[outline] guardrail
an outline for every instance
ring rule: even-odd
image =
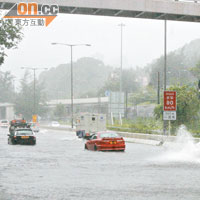
[[[133,131],[138,132],[136,129],[135,131],[134,128],[127,128],[121,127],[109,126],[106,128],[118,131],[118,129],[119,129],[125,132],[135,132]],[[162,134],[162,130],[147,130],[146,133],[153,134]]]
[[[174,0],[172,1],[180,2],[193,3],[200,3],[200,0]]]
[[[58,127],[54,127],[46,125],[40,125],[40,128],[48,129],[53,130],[68,131],[74,131],[76,130],[69,127],[61,127],[63,126]]]
[[[144,140],[159,141],[163,141],[172,142],[176,141],[177,136],[167,136],[152,134],[138,133],[128,132],[116,131],[120,136],[128,138],[132,138],[140,140]],[[67,131],[71,131],[75,132],[75,129],[64,127],[58,127],[44,126],[46,125],[42,126],[42,125],[39,127],[48,129],[53,130]],[[194,138],[192,139],[196,142],[200,142],[200,138]]]

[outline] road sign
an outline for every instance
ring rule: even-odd
[[[176,120],[176,111],[164,111],[163,114],[163,120]]]
[[[121,114],[121,117],[124,117],[125,105],[125,100],[124,102],[125,98],[123,97],[125,97],[124,93],[116,92],[110,92],[109,97],[109,101],[108,110],[111,115],[112,112],[113,117],[119,117]]]
[[[32,122],[36,123],[37,121],[37,115],[33,115],[32,118]]]
[[[176,111],[176,91],[164,91],[164,103],[163,110],[166,111]]]
[[[105,96],[108,97],[110,95],[110,91],[106,90],[105,92]]]

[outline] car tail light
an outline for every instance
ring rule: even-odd
[[[100,143],[103,144],[109,144],[111,143],[109,142],[113,140],[106,140],[108,139],[105,140],[104,138],[103,141],[102,139]]]

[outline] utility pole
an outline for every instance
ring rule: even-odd
[[[70,45],[71,53],[71,125],[72,129],[74,125],[73,123],[74,117],[74,113],[73,109],[74,111],[73,107],[74,103],[73,105],[73,57],[72,59],[73,55],[72,56],[73,52],[73,47],[72,49],[73,45]]]
[[[44,70],[42,69],[46,70],[49,68],[38,68],[32,67],[34,68],[30,67],[21,67],[21,69],[24,69],[33,70],[34,79],[33,82],[33,87],[34,87],[33,91],[34,89],[33,94],[33,115],[36,115],[37,114],[36,107],[36,70]]]
[[[157,93],[157,104],[160,104],[160,73],[159,71],[157,77],[158,75],[157,79],[158,78]]]
[[[167,71],[167,20],[165,20],[164,23],[164,91],[166,91],[167,73],[166,73]],[[167,125],[166,120],[163,120],[163,135],[166,135],[166,127]]]
[[[34,107],[33,111],[35,111],[33,113],[35,116],[36,112],[36,102],[35,95],[36,83],[35,79],[36,73],[35,74],[36,68],[33,68],[34,74]]]
[[[58,43],[50,43],[53,45],[62,45],[70,47],[71,53],[71,125],[72,129],[74,125],[73,126],[74,115],[74,111],[73,96],[73,47],[80,46],[92,46],[89,44],[74,44]]]
[[[120,60],[121,58],[120,63],[120,90],[119,105],[118,104],[119,111],[118,109],[119,113],[119,117],[120,119],[120,114],[121,110],[120,112],[121,106],[120,106],[122,102],[122,98],[121,100],[122,96],[122,73],[123,59],[123,27],[126,25],[122,23],[120,24],[119,25],[121,29],[121,53]]]
[[[125,95],[126,93],[125,98],[126,102],[125,107],[126,105],[125,110],[125,116],[127,120],[128,112],[128,92],[126,90]]]

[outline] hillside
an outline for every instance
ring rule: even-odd
[[[188,44],[184,45],[183,47],[171,52],[167,55],[167,85],[174,84],[188,84],[193,82],[197,80],[192,74],[191,71],[190,73],[191,68],[195,67],[200,60],[200,39],[196,39],[198,40],[194,40]],[[155,87],[156,87],[157,83],[157,73],[160,72],[161,78],[161,83],[163,83],[163,73],[164,59],[162,55],[161,57],[155,60],[151,63],[146,66],[145,68],[146,70],[149,74],[149,83]]]
[[[109,66],[104,65],[104,63],[99,60],[92,58],[86,57],[88,58],[82,58],[73,63],[74,91],[74,98],[87,97],[86,95],[95,96],[98,90],[103,86],[111,72],[112,68]],[[39,78],[39,81],[44,82],[44,86],[46,89],[48,99],[70,98],[71,92],[70,94],[71,88],[71,67],[70,63],[66,64],[62,64],[55,68],[51,68],[51,69],[42,73]]]

